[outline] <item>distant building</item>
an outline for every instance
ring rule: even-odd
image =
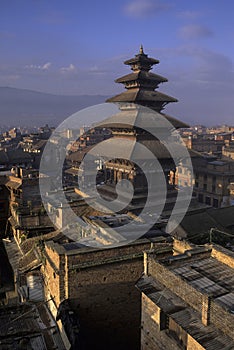
[[[14,166],[24,167],[28,167],[32,166],[33,160],[31,156],[23,151],[21,148],[17,148],[14,147],[10,148],[4,148],[4,150],[0,150],[0,169],[3,170],[9,170]]]
[[[15,138],[20,139],[21,135],[20,129],[19,131],[17,128],[14,128],[8,131],[8,135],[13,139]]]
[[[68,131],[68,138],[75,138],[75,141],[72,142],[69,148],[69,153],[79,151],[96,144],[111,137],[112,136],[110,131],[108,128],[98,127],[93,128],[82,126],[84,127],[80,128],[80,132],[76,135],[69,130]]]
[[[18,242],[34,235],[49,232],[54,228],[43,206],[39,189],[39,175],[38,170],[15,167],[12,170],[12,174],[8,177],[8,181],[5,182],[5,186],[9,191],[9,217],[5,233],[9,235],[13,234],[15,238]]]
[[[190,139],[191,143],[191,148],[196,151],[203,153],[211,154],[221,157],[222,153],[222,148],[224,147],[225,143],[226,142],[222,139],[212,139],[206,138],[203,136],[199,137]]]
[[[217,208],[231,205],[230,191],[229,186],[231,182],[234,182],[234,161],[220,160],[213,159],[208,157],[201,159],[197,159],[194,163],[194,175],[195,179],[194,186],[194,192],[199,202],[207,204]]]
[[[234,160],[234,145],[229,145],[231,146],[224,146],[222,150],[222,154],[224,158],[226,158]]]
[[[0,237],[5,235],[6,228],[6,224],[9,217],[9,205],[8,201],[9,197],[9,192],[6,186],[5,185],[8,180],[7,177],[7,175],[1,175],[1,172],[0,175]]]

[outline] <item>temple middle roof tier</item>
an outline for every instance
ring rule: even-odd
[[[122,93],[110,98],[105,101],[108,102],[122,102],[137,103],[143,105],[147,105],[152,108],[158,104],[158,105],[163,107],[166,104],[172,102],[177,102],[177,99],[174,98],[168,95],[161,93],[157,91],[147,90],[145,90],[141,88],[132,88]]]
[[[152,87],[152,89],[155,89],[160,83],[169,81],[165,77],[161,76],[160,75],[145,71],[137,71],[139,72],[134,72],[126,75],[115,80],[116,83],[121,83],[125,84],[125,88],[132,88],[133,85],[134,87],[134,82],[137,86],[148,87]]]

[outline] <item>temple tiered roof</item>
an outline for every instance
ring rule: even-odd
[[[134,72],[117,79],[116,82],[124,84],[127,91],[124,92],[108,99],[107,102],[130,103],[135,103],[151,108],[157,112],[161,112],[168,103],[173,102],[177,102],[177,99],[157,91],[155,91],[160,83],[167,82],[167,79],[164,77],[150,72],[150,71],[154,65],[159,63],[159,60],[152,58],[148,57],[148,55],[144,53],[143,47],[141,45],[139,53],[135,55],[135,57],[123,62],[127,65],[131,66],[131,70]]]

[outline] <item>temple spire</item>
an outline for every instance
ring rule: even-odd
[[[144,54],[143,45],[141,44],[139,52],[140,54]]]

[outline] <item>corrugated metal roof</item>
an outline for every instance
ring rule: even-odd
[[[232,313],[234,313],[234,293],[232,292],[227,294],[226,294],[216,299],[217,301],[226,307],[230,310],[231,310]]]
[[[48,350],[48,349],[45,343],[44,337],[42,335],[38,335],[40,336],[37,336],[30,338],[30,344],[33,350]]]

